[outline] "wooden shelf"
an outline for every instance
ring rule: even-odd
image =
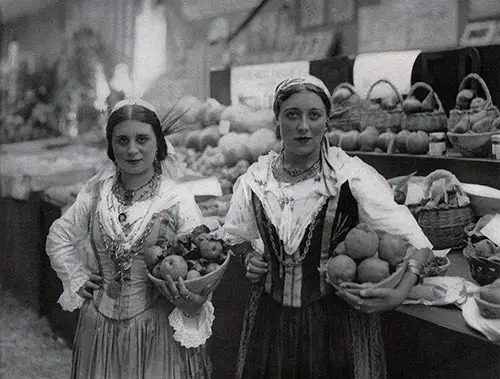
[[[348,152],[349,155],[358,157],[368,164],[374,167],[384,177],[389,178],[409,174],[410,172],[417,171],[417,175],[426,175],[437,169],[444,169],[449,171],[456,175],[461,182],[479,184],[489,186],[495,188],[500,189],[500,161],[491,159],[479,158],[468,158],[453,156],[412,155],[408,154],[389,154],[383,153],[354,151],[356,152]]]

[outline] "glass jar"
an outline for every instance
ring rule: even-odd
[[[429,134],[429,155],[442,156],[446,154],[446,142],[447,140],[446,133],[442,132],[434,132]]]
[[[491,136],[492,148],[492,154],[494,159],[500,160],[500,134],[496,134]]]

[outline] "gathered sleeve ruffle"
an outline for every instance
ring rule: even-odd
[[[239,177],[235,183],[230,206],[228,210],[223,228],[222,238],[230,245],[235,245],[247,242],[251,242],[260,238],[260,235],[257,224],[254,209],[252,203],[252,190],[247,184],[245,179],[246,174]]]
[[[214,307],[211,301],[211,295],[208,300],[203,304],[198,315],[192,316],[187,316],[177,307],[169,314],[169,323],[174,330],[174,339],[186,348],[193,348],[205,344],[212,334],[212,325],[215,318],[215,312]],[[194,199],[194,196],[189,192],[179,192],[179,200],[174,207],[173,212],[173,218],[176,222],[176,233],[179,235],[191,232],[194,228],[202,223],[203,216],[201,211]]]
[[[47,237],[46,246],[46,251],[49,257],[52,267],[61,281],[63,286],[63,292],[57,301],[65,311],[73,311],[78,308],[83,304],[84,299],[76,293],[89,277],[89,270],[85,265],[85,260],[83,256],[86,252],[82,253],[78,250],[89,237],[89,224],[90,214],[93,202],[94,184],[89,183],[80,191],[73,205],[58,219],[51,226]]]
[[[362,161],[358,157],[350,158],[347,167],[347,175],[351,191],[358,204],[358,210],[360,221],[367,223],[371,226],[378,232],[385,232],[400,236],[416,248],[432,248],[432,245],[421,229],[414,217],[406,206],[398,204],[394,201],[392,189],[384,177],[378,173],[375,169]]]

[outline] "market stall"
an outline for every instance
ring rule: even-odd
[[[209,193],[196,198],[205,216],[223,223],[235,182],[259,156],[282,148],[274,133],[274,115],[268,104],[276,83],[268,81],[294,74],[311,73],[323,78],[333,92],[333,100],[336,105],[328,137],[332,145],[337,145],[376,168],[387,179],[404,176],[414,172],[422,178],[438,170],[450,172],[463,184],[487,186],[480,188],[500,189],[499,168],[491,136],[499,133],[498,92],[495,82],[479,76],[468,77],[469,70],[459,70],[455,88],[444,94],[439,82],[420,84],[433,77],[432,60],[412,52],[412,64],[421,69],[419,75],[405,73],[406,93],[389,80],[372,79],[361,97],[353,84],[354,60],[347,58],[334,60],[286,64],[275,67],[264,65],[254,69],[242,67],[238,72],[217,72],[212,75],[212,99],[184,96],[169,109],[163,121],[169,128],[165,133],[176,149],[183,175],[202,180],[215,180],[220,186],[221,194]],[[71,204],[82,185],[106,159],[102,138],[95,140],[55,139],[26,144],[13,144],[5,147],[0,172],[3,214],[9,214],[3,226],[0,248],[5,259],[2,280],[22,298],[34,304],[51,322],[54,329],[68,341],[72,340],[78,313],[63,312],[56,302],[62,287],[51,268],[44,248],[46,235],[51,224]],[[405,305],[383,316],[390,375],[396,377],[441,377],[494,378],[500,367],[500,345],[481,331],[477,331],[465,317],[459,304],[443,303],[438,305]],[[249,286],[237,261],[233,259],[214,298],[217,315],[211,341],[216,377],[230,377],[233,367],[226,362],[235,362],[241,322]],[[461,246],[450,246],[442,250],[450,262],[445,275],[473,283],[469,261],[464,257]],[[447,137],[463,118],[468,127],[458,136],[483,141],[471,154],[467,154],[466,146]],[[468,193],[475,222],[481,215],[472,193]],[[378,92],[377,86],[388,84],[389,91]],[[487,208],[485,212],[499,212],[500,208]],[[483,364],[486,357],[491,363],[486,369]],[[451,115],[456,115],[456,123],[450,124]],[[408,361],[414,374],[408,374]]]

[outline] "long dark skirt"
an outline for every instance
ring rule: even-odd
[[[260,288],[256,286],[251,290],[243,327],[237,369],[237,378],[260,379],[305,379],[312,378],[367,379],[386,378],[386,365],[379,317],[358,312],[338,297],[330,295],[301,308],[284,307],[273,299]]]

